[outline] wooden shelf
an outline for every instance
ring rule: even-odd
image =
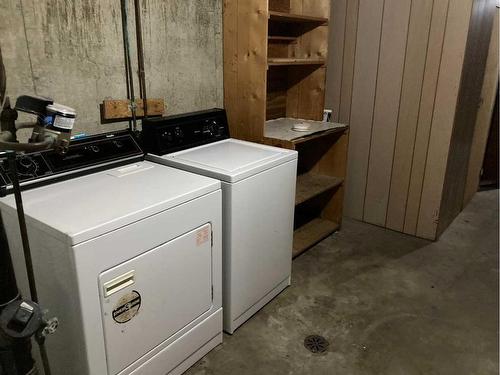
[[[272,21],[292,23],[317,23],[325,26],[329,22],[328,18],[308,16],[304,15],[294,14],[283,12],[273,11],[269,11],[269,19]]]
[[[280,66],[301,65],[325,65],[326,61],[324,58],[268,58],[268,66]]]
[[[295,42],[297,39],[297,37],[283,36],[268,36],[268,40],[270,41],[285,42]]]
[[[312,173],[308,173],[297,176],[296,197],[295,204],[298,205],[307,201],[308,200],[325,192],[333,189],[339,186],[344,182],[342,178],[328,176]]]
[[[335,222],[318,218],[316,218],[294,231],[293,254],[293,258],[301,254],[309,248],[324,239],[339,228],[339,224]]]
[[[296,145],[304,143],[315,139],[324,137],[336,133],[343,133],[349,128],[345,124],[308,120],[289,118],[278,118],[280,119],[268,120],[266,123],[264,130],[264,140],[271,145],[280,145],[283,147],[294,149]],[[306,123],[311,125],[311,133],[302,133],[293,131],[292,128],[295,123]]]

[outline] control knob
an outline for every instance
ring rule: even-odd
[[[162,138],[166,140],[169,144],[170,143],[172,142],[174,138],[172,132],[168,131],[166,131],[162,133]]]
[[[123,142],[118,140],[114,140],[116,141],[113,141],[113,145],[114,144],[116,148],[120,149],[121,148],[124,146]]]
[[[174,131],[175,137],[177,141],[182,141],[184,137],[184,133],[180,127],[176,127]]]
[[[23,156],[17,160],[17,166],[18,174],[22,176],[35,176],[37,171],[38,167],[37,163],[30,157],[28,156]]]

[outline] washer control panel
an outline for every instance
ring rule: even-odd
[[[218,141],[229,138],[229,129],[225,110],[219,109],[202,111],[166,117],[143,119],[142,130],[143,147],[145,152],[162,155]]]

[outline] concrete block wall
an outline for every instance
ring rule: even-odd
[[[126,123],[100,125],[99,104],[105,99],[125,99],[126,93],[120,0],[1,0],[0,5],[0,42],[7,74],[7,93],[12,99],[21,94],[34,94],[52,97],[55,101],[76,108],[78,116],[75,131],[91,134],[127,127]],[[172,114],[215,107],[223,105],[222,26],[222,0],[189,0],[177,1],[155,0],[141,0],[146,74],[148,97],[164,98],[167,105],[167,113]],[[133,1],[129,0],[129,26],[133,62],[136,66]]]

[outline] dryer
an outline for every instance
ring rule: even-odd
[[[56,333],[46,341],[53,375],[149,375],[180,374],[222,341],[221,222],[222,218],[220,181],[143,160],[143,152],[129,133],[114,133],[89,138],[72,144],[67,155],[62,157],[50,151],[21,156],[18,161],[22,183],[24,206],[40,303],[59,319],[60,325]],[[14,199],[11,194],[0,199],[0,207],[19,286],[25,296],[29,296]],[[1,168],[0,173],[4,192],[9,192],[9,175]]]
[[[223,195],[223,288],[224,330],[231,334],[241,325],[288,286],[291,280],[293,225],[297,163],[297,152],[239,140],[231,139],[225,111],[216,109],[162,118],[152,118],[143,122],[143,139],[147,159],[155,162],[216,179],[221,180]]]

